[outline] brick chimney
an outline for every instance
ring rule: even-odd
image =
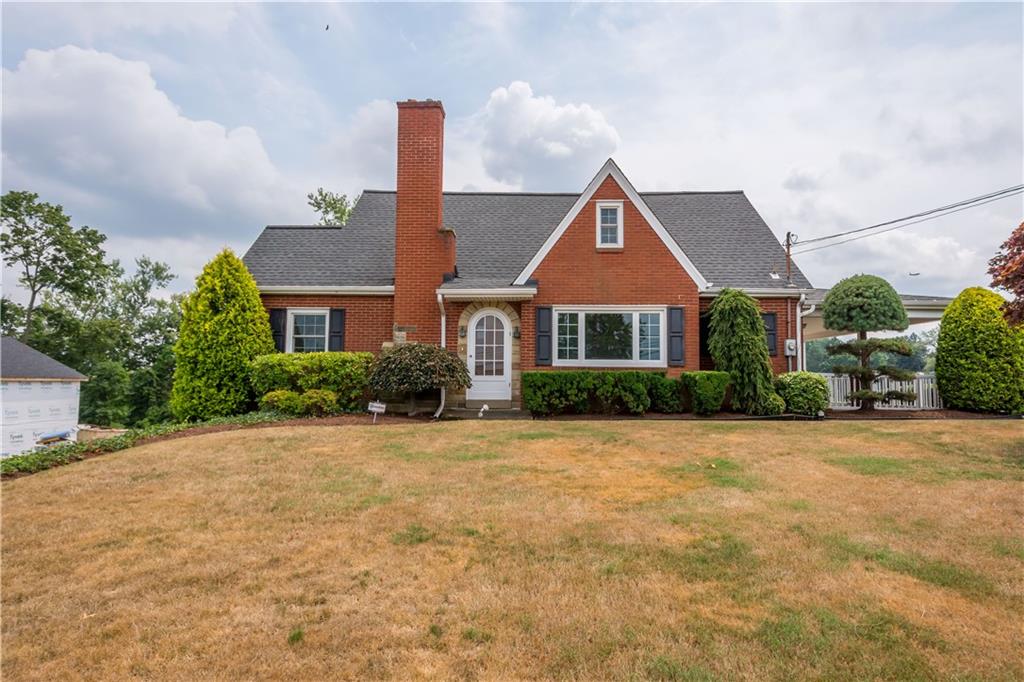
[[[444,112],[441,102],[432,100],[398,102],[397,182],[395,240],[394,341],[440,342],[440,316],[435,293],[447,274],[455,273],[455,233],[444,229],[442,188]]]

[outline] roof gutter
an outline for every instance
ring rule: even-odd
[[[282,285],[278,286],[257,286],[260,294],[292,294],[327,295],[384,296],[390,296],[394,294],[394,285],[368,286],[317,286],[295,285]]]
[[[461,289],[454,288],[450,289],[438,289],[434,292],[439,296],[443,296],[450,301],[459,301],[485,299],[516,300],[527,300],[534,297],[537,292],[537,287],[518,286],[514,287]]]
[[[814,290],[811,289],[789,288],[754,288],[734,287],[737,289],[751,296],[762,298],[797,298],[803,296]],[[724,287],[716,287],[698,292],[701,297],[715,297],[721,293]]]

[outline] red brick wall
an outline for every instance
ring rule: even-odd
[[[392,296],[341,296],[319,295],[272,295],[266,294],[261,296],[264,305],[268,310],[274,308],[342,308],[346,309],[345,330],[345,351],[379,352],[384,342],[392,340],[392,324],[394,313]]]
[[[442,183],[444,110],[439,102],[398,102],[398,129],[394,325],[416,328],[407,332],[406,340],[439,343],[439,314],[435,291],[442,282],[443,275],[455,269],[455,236],[441,230],[443,223]]]
[[[534,369],[535,350],[534,337],[535,305],[605,304],[683,306],[686,310],[685,344],[686,348],[685,366],[668,368],[670,375],[698,368],[698,311],[699,307],[697,287],[613,178],[608,176],[531,277],[539,281],[537,297],[522,305],[522,366],[524,370]],[[623,200],[623,248],[619,250],[597,249],[596,244],[596,202],[603,200]]]
[[[759,307],[764,312],[771,312],[776,314],[777,331],[777,354],[770,357],[774,370],[776,374],[782,373],[796,369],[796,358],[789,359],[784,353],[784,345],[787,338],[796,338],[796,308],[799,298],[786,299],[780,298],[763,298],[758,300]],[[705,354],[700,357],[700,368],[706,370],[714,369],[714,363],[711,357]],[[703,297],[700,302],[701,313],[706,312],[710,306],[713,299]],[[788,366],[791,361],[792,369]]]

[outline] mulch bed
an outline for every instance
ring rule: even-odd
[[[826,418],[830,419],[851,420],[895,420],[978,419],[1008,419],[1013,417],[1009,415],[988,414],[949,409],[933,410],[903,410],[899,409],[887,410],[830,410],[826,411]]]

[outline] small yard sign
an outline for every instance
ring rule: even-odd
[[[385,413],[386,409],[386,404],[382,402],[375,401],[371,401],[368,405],[368,411],[373,414],[373,423],[376,423],[377,416]]]

